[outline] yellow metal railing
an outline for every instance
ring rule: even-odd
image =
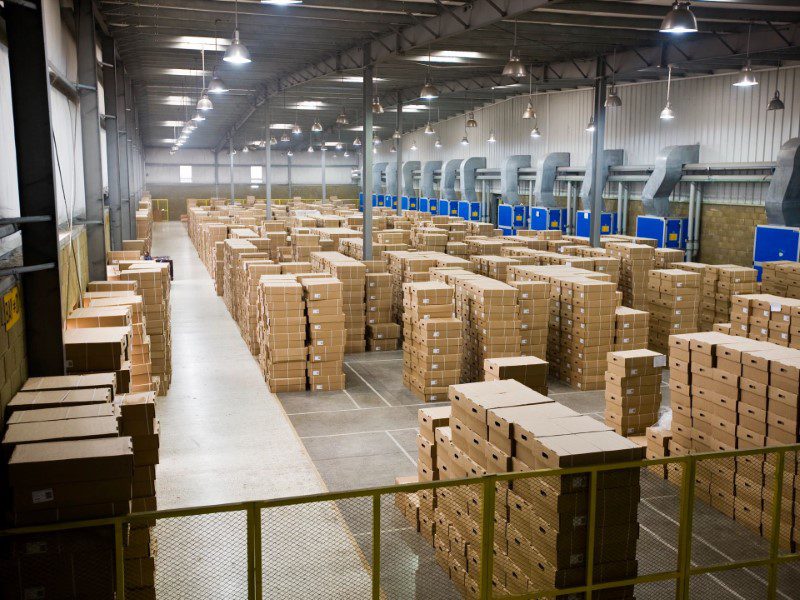
[[[284,542],[268,549],[268,556],[265,562],[264,528],[279,527],[276,514],[271,524],[263,511],[292,507],[299,509],[313,508],[340,502],[362,500],[363,504],[354,505],[357,514],[371,504],[371,515],[362,517],[371,521],[371,554],[356,548],[362,559],[361,565],[370,579],[368,595],[375,599],[390,597],[382,585],[381,539],[385,535],[382,500],[386,496],[466,486],[480,490],[480,562],[476,580],[479,585],[477,597],[483,600],[494,599],[492,577],[494,572],[495,498],[497,484],[535,478],[589,473],[585,583],[576,587],[538,590],[504,597],[517,600],[546,597],[590,597],[593,591],[663,582],[674,582],[676,599],[689,599],[691,577],[710,575],[738,569],[766,569],[766,599],[778,597],[778,567],[800,560],[800,554],[793,552],[781,553],[781,520],[785,468],[796,463],[799,445],[759,448],[554,470],[495,474],[469,479],[435,481],[240,503],[133,514],[121,517],[29,527],[0,531],[0,540],[22,536],[99,527],[112,527],[114,534],[117,600],[126,599],[124,552],[125,531],[129,525],[155,521],[159,526],[187,517],[212,516],[222,520],[226,514],[246,515],[246,597],[251,600],[272,597],[263,590],[264,569],[285,553],[299,534],[298,523],[293,523]],[[604,471],[640,469],[640,475],[668,465],[681,466],[679,500],[676,568],[644,574],[630,579],[601,582],[595,581],[595,526],[597,521],[598,479]],[[708,461],[722,461],[760,455],[775,468],[771,487],[770,524],[767,556],[740,561],[729,560],[718,564],[693,565],[692,552],[697,468]],[[180,545],[194,545],[202,532],[195,523],[185,538],[174,540]],[[332,553],[325,549],[323,535],[317,542],[312,542],[328,560]],[[176,591],[160,594],[159,598],[198,596]],[[299,521],[308,516],[297,512],[293,518]],[[324,532],[315,523],[312,532]],[[350,524],[339,522],[343,529],[351,528]],[[320,590],[321,597],[333,597],[325,592]],[[338,565],[334,562],[328,568],[336,570]],[[236,597],[220,593],[216,597]],[[333,513],[341,508],[336,504]]]

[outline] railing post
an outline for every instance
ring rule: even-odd
[[[251,600],[260,600],[262,583],[261,578],[262,571],[261,524],[261,516],[260,509],[256,503],[250,503],[247,507],[247,550],[248,572],[248,598]]]
[[[372,596],[373,600],[380,600],[380,580],[381,542],[381,497],[380,493],[375,493],[372,499],[372,552]]]
[[[115,549],[114,554],[116,578],[116,600],[125,600],[125,585],[123,535],[122,523],[119,519],[114,522],[114,543]]]
[[[481,508],[482,514],[481,543],[480,576],[479,587],[481,600],[492,600],[493,549],[495,504],[496,492],[495,486],[497,480],[495,476],[487,476],[483,478],[482,491],[482,504]]]
[[[779,551],[781,519],[782,490],[783,486],[783,474],[785,463],[785,450],[779,450],[778,453],[773,493],[774,495],[772,507],[772,527],[770,541],[770,547],[767,596],[768,600],[772,600],[776,599],[777,589],[778,564],[776,561]]]
[[[688,455],[685,462],[681,488],[681,505],[679,521],[679,534],[678,567],[679,576],[676,588],[676,596],[678,600],[689,599],[691,556],[692,528],[694,501],[694,489],[696,469],[696,458],[692,455]]]

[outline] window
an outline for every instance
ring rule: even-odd
[[[192,166],[188,165],[181,165],[179,168],[180,183],[192,183]]]
[[[263,183],[263,167],[255,165],[250,167],[250,173],[251,183],[254,184]]]

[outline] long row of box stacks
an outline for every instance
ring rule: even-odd
[[[7,427],[2,441],[3,469],[10,487],[0,490],[5,508],[2,519],[10,526],[30,526],[124,516],[132,512],[156,511],[156,466],[159,461],[159,429],[156,413],[155,392],[119,393],[114,372],[29,379],[7,405]],[[58,598],[105,599],[115,596],[114,530],[110,527],[49,532],[16,537],[0,554],[0,577],[4,598]],[[155,564],[156,544],[152,520],[136,520],[124,529],[124,572],[126,593],[135,598],[155,599]]]
[[[511,379],[450,386],[448,406],[419,409],[418,477],[397,479],[401,482],[480,477],[486,474],[576,467],[635,461],[643,458],[644,448],[611,431],[609,427],[590,417],[581,415]],[[492,592],[495,596],[524,594],[536,590],[567,588],[585,583],[589,484],[588,472],[560,477],[520,477],[496,484],[495,514]],[[481,558],[482,493],[480,484],[396,494],[396,504],[408,520],[434,548],[436,561],[465,597],[477,598]],[[598,485],[593,577],[595,582],[611,582],[637,576],[636,550],[638,537],[639,469],[603,470],[597,479]],[[632,598],[633,586],[618,586],[604,592],[615,598]]]
[[[798,397],[800,393],[800,351],[766,341],[751,340],[718,332],[671,335],[669,348],[671,431],[665,432],[655,428],[648,431],[648,452],[653,457],[794,444],[798,442]],[[777,455],[760,454],[719,460],[709,459],[698,462],[695,489],[698,498],[759,534],[768,537],[772,529],[772,506]],[[800,514],[800,496],[794,493],[800,487],[795,453],[787,453],[783,479],[780,543],[782,548],[789,548],[800,539],[797,518]],[[674,481],[679,478],[669,471],[664,475]]]

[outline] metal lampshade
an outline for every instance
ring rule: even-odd
[[[435,99],[439,97],[439,91],[437,87],[431,82],[430,78],[427,78],[425,84],[422,89],[420,93],[420,98],[431,100]]]
[[[540,130],[539,130],[538,126],[534,126],[534,127],[531,131],[531,135],[530,133],[531,138],[536,139],[540,138],[541,136]]]
[[[780,93],[777,89],[773,98],[769,102],[767,110],[769,111],[784,110],[785,108],[784,103],[780,97]]]
[[[321,124],[317,118],[311,128],[313,132],[320,132],[324,129],[323,128]]]
[[[605,102],[605,108],[616,108],[622,106],[622,102],[617,92],[616,87],[613,85],[609,87],[609,88]]]
[[[245,45],[241,43],[238,28],[234,32],[233,40],[225,54],[223,60],[233,64],[246,64],[251,62],[250,54],[249,51]]]
[[[427,135],[431,135],[435,134],[435,130],[430,122],[428,122],[423,132]]]
[[[759,84],[751,68],[749,60],[748,60],[743,67],[741,71],[738,79],[733,85],[737,87],[751,87]]]
[[[513,49],[511,49],[510,57],[503,70],[502,75],[507,77],[520,78],[526,77],[528,74],[527,69],[518,56],[515,54]]]
[[[378,96],[374,96],[372,104],[372,110],[374,114],[384,114],[384,108],[382,105]]]
[[[468,120],[466,122],[466,127],[469,128],[477,128],[478,124],[476,120],[475,121],[474,113],[470,112],[468,116]]]
[[[230,90],[228,88],[221,78],[220,78],[215,74],[209,83],[208,92],[211,93],[219,94],[228,92]]]
[[[675,116],[670,102],[667,102],[664,108],[660,114],[660,119],[665,120],[671,120],[675,118]]]
[[[198,101],[196,106],[197,110],[204,111],[208,111],[213,109],[213,104],[209,97],[207,92],[204,91],[201,96],[201,97]]]
[[[675,1],[670,11],[664,18],[660,27],[660,31],[666,33],[680,34],[698,31],[697,20],[691,11],[689,2],[681,1]]]
[[[349,120],[345,112],[343,111],[337,116],[336,123],[337,125],[344,126],[349,125]]]
[[[522,116],[523,119],[529,119],[536,118],[536,113],[531,101],[529,100],[525,109]]]
[[[354,141],[353,142],[353,146],[355,147],[359,147],[363,144],[362,143],[359,137],[356,137]]]

